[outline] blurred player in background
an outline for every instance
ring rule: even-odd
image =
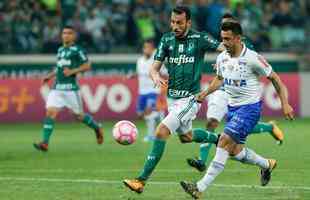
[[[206,114],[207,120],[206,129],[210,131],[214,132],[217,127],[227,113],[228,111],[228,101],[229,95],[225,91],[223,86],[208,96],[208,109]],[[277,140],[279,144],[282,144],[284,137],[282,130],[272,121],[268,122],[261,122],[259,121],[250,134],[264,134],[266,133],[271,135]],[[212,146],[212,143],[200,144],[200,153],[199,158],[188,158],[187,161],[188,164],[196,169],[201,172],[206,169],[206,163],[210,150]],[[238,22],[230,13],[225,13],[222,18],[222,23],[230,21],[233,22]],[[254,50],[254,46],[252,44],[249,39],[242,35],[242,41],[248,49]]]
[[[227,119],[224,130],[220,137],[214,158],[210,164],[206,174],[201,180],[196,183],[189,183],[182,180],[180,183],[183,189],[194,198],[197,199],[202,196],[202,192],[206,190],[219,174],[223,171],[228,157],[246,164],[257,165],[261,170],[261,185],[264,186],[268,184],[271,178],[271,174],[277,163],[275,159],[267,159],[259,155],[249,148],[245,147],[247,135],[251,132],[259,120],[261,113],[262,104],[261,99],[262,95],[259,78],[261,76],[267,77],[272,83],[278,94],[281,101],[282,109],[284,116],[288,119],[293,119],[293,110],[288,101],[288,96],[286,88],[277,74],[272,69],[269,63],[259,54],[247,48],[241,39],[242,35],[242,30],[241,25],[237,22],[224,22],[221,28],[221,36],[226,50],[219,55],[216,61],[217,71],[217,75],[211,83],[209,88],[198,95],[197,101],[203,101],[206,96],[219,89],[224,83],[224,88],[229,96]]]
[[[62,30],[62,38],[63,46],[58,49],[57,58],[57,64],[55,70],[47,75],[43,80],[43,84],[47,84],[49,80],[55,77],[54,85],[48,96],[46,104],[46,115],[43,126],[42,142],[33,144],[35,148],[42,151],[47,151],[50,138],[53,132],[55,120],[58,114],[63,108],[67,108],[73,113],[77,120],[85,124],[89,127],[94,130],[98,145],[103,143],[103,133],[99,125],[92,117],[92,116],[83,112],[83,108],[82,101],[79,90],[79,86],[76,77],[79,73],[87,71],[91,69],[91,66],[87,56],[83,50],[79,46],[75,44],[76,33],[73,27],[69,26],[65,26]]]
[[[154,139],[154,135],[156,127],[160,120],[160,114],[157,108],[157,100],[159,93],[159,88],[155,88],[152,80],[149,75],[151,67],[154,61],[154,57],[156,49],[155,45],[153,40],[149,39],[144,42],[143,47],[143,55],[137,61],[136,69],[137,73],[138,81],[138,86],[139,84],[138,91],[139,95],[137,105],[137,112],[139,117],[143,117],[146,123],[147,127],[147,134],[144,138],[144,141],[151,141]]]
[[[195,95],[199,93],[201,88],[200,84],[202,71],[204,64],[204,56],[207,50],[218,50],[219,46],[218,42],[213,40],[205,33],[198,32],[191,29],[191,17],[190,8],[183,6],[178,6],[171,12],[171,21],[170,23],[172,31],[165,34],[162,37],[155,55],[150,74],[156,86],[167,86],[167,80],[160,75],[160,70],[165,60],[165,65],[168,71],[168,87],[167,93],[168,97],[168,114],[157,127],[152,149],[148,156],[142,171],[137,178],[130,180],[124,180],[124,184],[132,190],[138,193],[142,193],[146,182],[149,178],[160,160],[164,152],[167,140],[171,134],[177,133],[181,142],[186,143],[194,142],[201,143],[211,142],[213,143],[217,141],[217,135],[205,130],[192,130],[192,122],[195,118],[197,113],[200,108],[200,103],[196,102]]]

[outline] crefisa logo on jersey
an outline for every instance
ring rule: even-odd
[[[187,56],[183,54],[184,55],[180,55],[180,56],[175,58],[173,57],[169,57],[168,62],[172,64],[175,64],[179,65],[189,63],[194,63],[195,61],[195,57],[191,56],[192,57],[187,57]]]
[[[71,60],[64,59],[60,59],[57,63],[57,65],[62,67],[63,66],[67,66],[71,65]]]

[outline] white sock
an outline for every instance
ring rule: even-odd
[[[159,117],[159,113],[155,111],[154,111],[148,115],[144,117],[146,122],[147,128],[147,134],[150,136],[154,135],[156,129],[157,123],[157,118]]]
[[[248,148],[243,148],[241,152],[235,156],[234,155],[234,159],[244,163],[255,165],[257,165],[262,168],[267,169],[269,167],[269,163],[268,160],[257,154],[252,150]]]
[[[201,192],[207,189],[208,186],[213,182],[217,175],[219,175],[224,169],[225,164],[228,158],[229,158],[229,154],[225,149],[218,147],[217,146],[216,153],[216,154],[213,160],[208,168],[207,172],[203,178],[199,181],[197,183],[198,190]]]

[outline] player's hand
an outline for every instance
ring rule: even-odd
[[[286,119],[290,120],[294,120],[294,111],[292,107],[288,104],[285,104],[282,106],[282,110],[284,115]]]
[[[46,76],[46,78],[45,76],[42,80],[42,83],[43,85],[48,84],[48,83],[50,79],[50,78]]]
[[[216,72],[217,68],[217,65],[214,63],[215,64],[211,64],[211,65],[214,71],[215,70]]]
[[[202,103],[205,99],[207,95],[207,92],[205,91],[200,92],[196,97],[196,100],[198,103]]]
[[[153,76],[153,80],[155,85],[155,87],[159,88],[162,87],[167,87],[167,83],[168,84],[166,79],[163,78],[159,75],[155,76]]]
[[[67,77],[71,76],[73,74],[72,70],[68,69],[70,68],[65,67],[63,70],[63,74]]]

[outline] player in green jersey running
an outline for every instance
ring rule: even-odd
[[[206,130],[214,132],[217,127],[228,111],[228,96],[226,92],[221,88],[213,93],[208,99],[208,110],[206,115],[207,117]],[[282,130],[272,121],[268,122],[263,122],[259,121],[250,134],[269,134],[278,141],[278,144],[282,144],[284,137]],[[189,158],[185,161],[187,161],[188,165],[196,169],[201,172],[206,169],[206,162],[211,148],[213,144],[211,143],[200,144],[199,154],[199,158]],[[230,21],[237,22],[237,20],[229,13],[225,13],[222,18],[222,23]],[[246,36],[242,36],[242,41],[248,49],[254,50],[254,46]],[[195,131],[199,131],[200,129],[195,129]]]
[[[54,128],[54,122],[58,114],[62,108],[68,108],[74,115],[78,121],[82,122],[94,130],[98,144],[103,144],[103,132],[97,122],[93,120],[92,116],[83,112],[82,102],[79,90],[79,86],[76,79],[77,74],[90,70],[91,66],[85,53],[79,46],[75,44],[76,33],[73,27],[69,26],[65,26],[62,31],[62,38],[63,46],[58,49],[57,58],[57,64],[54,71],[50,73],[45,77],[43,79],[43,84],[47,84],[48,81],[55,77],[54,85],[48,96],[46,104],[46,116],[43,123],[43,138],[42,142],[33,144],[35,148],[42,151],[47,151],[50,138]]]
[[[165,118],[158,126],[155,133],[155,138],[153,142],[153,146],[148,156],[143,169],[140,174],[136,179],[128,180],[124,180],[124,184],[132,190],[138,193],[142,193],[146,182],[160,160],[164,152],[166,141],[172,133],[177,133],[181,142],[186,143],[194,142],[201,143],[211,142],[215,143],[217,140],[217,135],[207,131],[200,131],[198,132],[192,131],[192,120],[194,120],[201,104],[196,101],[195,95],[200,92],[200,85],[202,69],[204,66],[204,56],[207,50],[219,50],[219,43],[209,38],[207,34],[195,31],[191,29],[191,14],[188,7],[178,6],[171,12],[171,21],[170,23],[172,31],[163,35],[154,58],[154,62],[151,68],[150,75],[156,86],[166,86],[168,83],[168,109],[169,113]],[[165,65],[168,71],[169,77],[168,82],[161,77],[159,71],[164,61],[167,61]]]

